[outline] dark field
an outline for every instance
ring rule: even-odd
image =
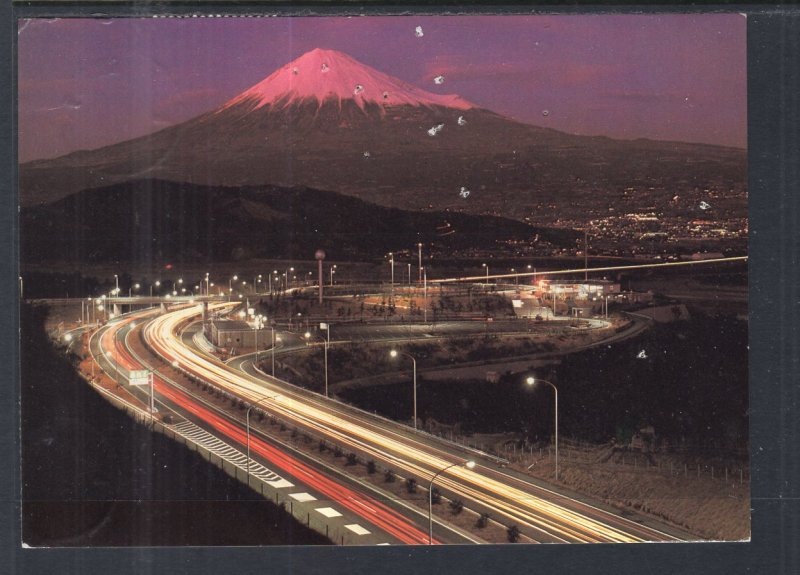
[[[44,331],[45,308],[21,307],[22,438],[22,539],[27,545],[38,546],[294,545],[330,543],[323,537],[303,527],[282,511],[182,446],[138,424],[100,398],[77,374],[67,358],[53,348]]]
[[[559,389],[559,427],[561,436],[599,443],[614,440],[622,444],[644,426],[653,425],[658,441],[702,451],[741,452],[747,448],[748,434],[747,324],[730,316],[708,317],[695,310],[691,320],[656,326],[640,338],[567,356],[558,367],[534,374],[553,382]],[[422,419],[432,418],[441,423],[458,426],[462,433],[517,432],[534,441],[549,441],[553,423],[553,391],[547,386],[531,388],[525,383],[526,374],[504,374],[498,383],[479,381],[448,381],[426,382],[420,377],[418,391],[418,413]],[[410,420],[412,397],[410,382],[342,391],[344,399],[367,410],[400,420]]]

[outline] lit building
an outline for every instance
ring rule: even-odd
[[[543,279],[537,281],[535,285],[535,291],[538,296],[550,298],[554,296],[560,299],[566,299],[581,300],[602,297],[611,294],[620,294],[620,284],[609,280],[584,280],[580,281],[570,280],[551,280]]]

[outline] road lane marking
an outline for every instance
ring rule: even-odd
[[[309,493],[302,492],[300,493],[293,493],[289,495],[299,502],[303,502],[314,501],[318,499]]]
[[[328,518],[339,517],[343,515],[336,510],[330,507],[324,508],[318,508],[314,510],[318,512]]]
[[[175,432],[187,439],[201,446],[205,449],[246,472],[248,459],[244,454],[198,426],[190,421],[183,421],[171,427]],[[252,475],[275,489],[294,487],[294,484],[288,481],[270,469],[251,459],[249,467]]]
[[[358,524],[349,524],[344,526],[358,535],[366,535],[372,533],[366,529]]]

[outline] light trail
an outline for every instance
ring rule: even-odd
[[[263,406],[341,445],[358,450],[414,476],[428,479],[438,470],[454,462],[430,451],[437,451],[416,440],[372,425],[351,415],[337,414],[335,404],[327,405],[325,410],[312,404],[309,399],[280,387],[281,395],[264,401],[265,387],[258,379],[232,370],[220,362],[201,357],[185,347],[177,335],[181,326],[198,314],[197,310],[192,308],[166,314],[150,322],[145,328],[145,339],[156,352],[169,362],[177,360],[183,368],[251,402],[262,399]],[[440,485],[461,497],[475,501],[496,513],[557,541],[608,542],[634,542],[652,540],[674,540],[669,535],[545,490],[546,496],[570,502],[604,520],[595,519],[502,482],[486,474],[454,466],[440,481]]]
[[[492,275],[488,276],[484,275],[455,278],[435,279],[427,280],[432,283],[479,282],[489,279],[504,279],[526,277],[536,277],[589,272],[620,271],[638,269],[710,264],[715,263],[725,263],[748,260],[748,256],[737,256],[735,257],[719,258],[693,261],[671,262],[666,262],[651,264],[638,264],[623,266],[617,266],[590,268],[578,268],[562,270],[516,273]]]
[[[284,472],[297,478],[320,493],[343,506],[373,525],[397,538],[401,542],[408,544],[429,544],[428,535],[410,523],[402,516],[382,503],[367,496],[359,494],[329,478],[302,462],[251,434],[250,439],[251,450]],[[157,371],[153,370],[154,387],[157,392],[210,425],[221,434],[243,445],[247,442],[246,433],[237,425],[201,406],[186,393],[172,386]],[[120,344],[116,334],[130,321],[124,321],[109,327],[101,337],[101,348],[113,348],[116,355],[116,361],[125,369],[149,368],[136,361],[126,347]],[[433,544],[440,543],[434,539]]]

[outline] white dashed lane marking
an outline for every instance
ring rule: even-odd
[[[370,534],[370,531],[369,531],[360,525],[358,524],[349,524],[344,526],[350,530],[359,535],[365,535]]]
[[[297,501],[300,502],[315,501],[317,498],[312,495],[308,493],[294,493],[289,495]]]
[[[330,507],[324,508],[317,508],[316,511],[328,518],[337,517],[342,516],[342,514]]]

